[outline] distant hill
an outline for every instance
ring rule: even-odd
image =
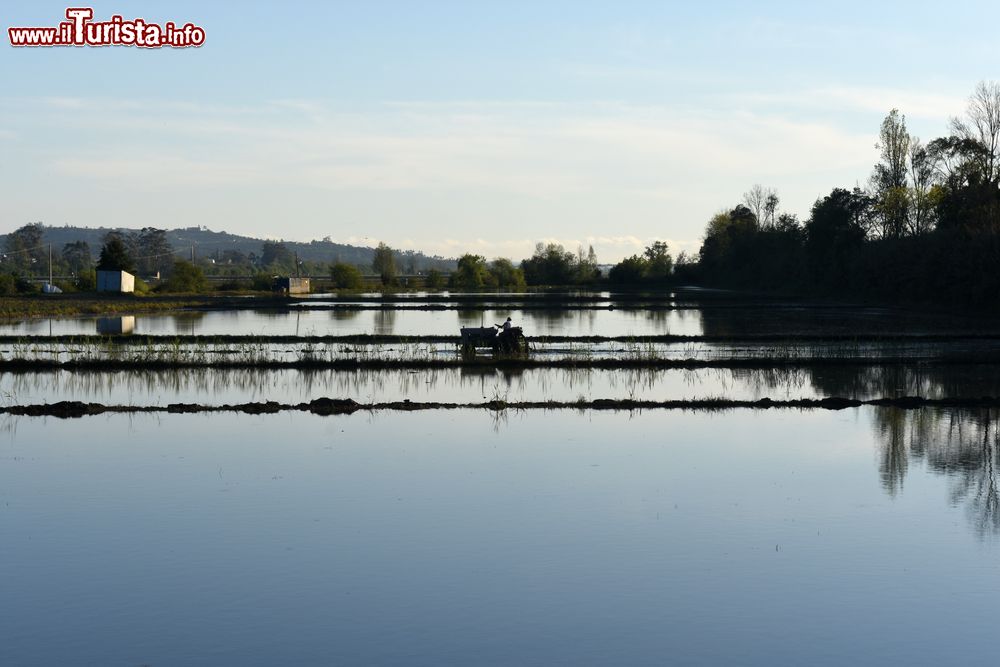
[[[227,250],[235,250],[248,256],[252,254],[260,256],[264,242],[273,239],[262,239],[234,234],[223,231],[216,232],[202,226],[167,230],[167,238],[180,257],[189,258],[192,247],[197,258],[213,257]],[[297,253],[300,260],[331,263],[339,261],[364,267],[371,266],[374,252],[373,248],[336,243],[326,239],[319,241],[304,242],[281,241],[292,253]],[[45,226],[43,239],[45,243],[51,243],[57,252],[66,244],[77,241],[86,241],[96,259],[107,233],[113,231],[127,233],[139,229],[121,228],[90,228],[70,226],[54,227]],[[406,273],[425,271],[431,268],[448,271],[455,269],[455,260],[425,254],[413,251],[397,251],[400,271]],[[5,241],[7,235],[0,235],[0,245]]]

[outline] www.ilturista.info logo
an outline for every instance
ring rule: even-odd
[[[205,42],[206,34],[204,29],[190,22],[180,26],[170,20],[162,25],[139,18],[126,20],[120,15],[113,15],[108,21],[93,21],[94,9],[87,7],[68,7],[65,13],[67,20],[54,27],[8,27],[8,34],[11,45],[17,47],[92,46],[134,46],[148,48],[172,48],[199,47]]]

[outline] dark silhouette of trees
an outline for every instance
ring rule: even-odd
[[[534,253],[531,257],[522,261],[521,266],[528,284],[535,285],[568,285],[574,283],[574,255],[559,244],[553,243],[546,244],[538,243]]]
[[[874,199],[856,187],[852,192],[836,187],[831,193],[814,204],[810,218],[806,225],[806,236],[805,251],[814,282],[819,285],[829,287],[844,284],[852,267],[852,258],[864,242],[874,206]]]
[[[646,262],[642,256],[636,254],[624,259],[609,270],[608,278],[611,283],[618,285],[641,285],[645,276],[645,266]]]
[[[979,180],[995,184],[1000,181],[1000,85],[996,82],[980,82],[970,97],[965,118],[953,118],[951,122],[952,136],[969,144],[978,146],[978,150],[972,155],[979,176]]]
[[[766,191],[758,185],[744,196],[744,204],[710,219],[697,263],[683,268],[684,277],[706,283],[914,301],[934,300],[977,308],[1000,306],[1000,85],[982,82],[974,91],[964,116],[950,121],[951,134],[925,143],[907,133],[904,115],[894,108],[882,122],[876,147],[880,153],[867,190],[836,188],[815,203],[804,225],[786,214],[772,215],[766,208]]]
[[[633,255],[621,261],[610,269],[608,278],[613,284],[625,286],[661,286],[667,283],[672,278],[673,262],[666,243],[662,241],[656,241],[645,248],[641,255]]]
[[[99,270],[117,270],[130,272],[135,272],[135,263],[126,246],[125,242],[120,234],[113,232],[107,235],[105,243],[102,248],[96,268]]]

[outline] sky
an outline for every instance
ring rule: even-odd
[[[298,242],[324,238],[363,245],[379,243],[453,257],[466,252],[523,259],[540,241],[595,248],[601,262],[615,262],[656,240],[667,240],[673,253],[696,251],[711,215],[734,206],[755,183],[778,190],[782,210],[806,218],[813,202],[835,187],[865,186],[878,155],[875,145],[881,120],[894,107],[904,114],[910,132],[926,140],[947,134],[949,117],[960,116],[975,85],[1000,73],[995,31],[1000,15],[998,3],[846,2],[833,3],[616,1],[394,2],[101,2],[92,4],[96,20],[142,17],[150,22],[193,23],[205,29],[205,45],[186,49],[107,47],[13,48],[5,35],[10,26],[54,26],[65,19],[66,4],[38,0],[0,4],[0,234],[37,220],[51,226],[192,227]]]

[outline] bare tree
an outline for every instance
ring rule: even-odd
[[[1000,83],[992,82],[980,82],[971,96],[964,118],[951,118],[951,130],[958,138],[968,141],[976,142],[982,149],[977,159],[980,172],[985,182],[1000,182]]]
[[[777,207],[779,200],[776,191],[771,188],[766,188],[759,184],[755,184],[750,190],[744,193],[742,201],[745,205],[754,215],[756,223],[761,226],[769,226],[773,225]]]

